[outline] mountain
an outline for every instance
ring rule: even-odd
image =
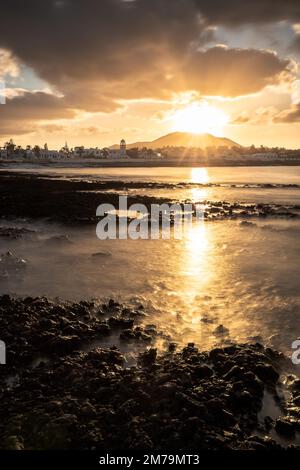
[[[205,148],[211,146],[219,147],[220,146],[230,147],[234,146],[241,147],[240,145],[233,141],[227,138],[221,137],[217,137],[211,134],[197,134],[182,132],[173,132],[152,141],[138,142],[127,144],[127,148],[129,149],[137,147],[142,148],[146,147],[150,149],[162,148],[167,146],[178,147],[190,147]],[[114,145],[109,148],[118,148],[120,145]]]

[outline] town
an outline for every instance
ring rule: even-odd
[[[36,162],[40,163],[63,162],[79,162],[84,163],[101,161],[112,162],[155,162],[167,165],[170,163],[181,164],[188,163],[224,165],[234,165],[275,164],[298,165],[300,162],[300,149],[287,149],[283,147],[266,147],[262,145],[258,147],[252,145],[248,147],[239,145],[229,146],[222,145],[218,146],[208,146],[204,148],[196,147],[175,146],[170,145],[157,148],[139,147],[131,147],[127,148],[125,139],[121,139],[119,146],[86,148],[82,146],[69,147],[67,141],[60,150],[50,150],[46,142],[43,146],[36,145],[32,146],[28,144],[25,148],[15,143],[13,139],[11,139],[0,146],[0,161],[5,162]]]
[[[15,144],[13,139],[11,139],[0,148],[0,159],[8,161],[45,161],[68,160],[81,160],[86,161],[90,159],[95,160],[114,160],[137,159],[163,159],[163,155],[160,153],[151,149],[144,148],[142,149],[126,149],[126,143],[124,139],[121,140],[118,148],[101,148],[97,147],[91,148],[86,148],[83,146],[76,146],[73,148],[69,148],[67,141],[60,150],[52,150],[48,148],[48,144],[46,142],[41,148],[38,144],[34,146],[28,145],[24,148],[21,146]]]

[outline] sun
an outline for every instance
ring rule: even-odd
[[[192,103],[184,108],[177,110],[171,117],[173,124],[173,130],[176,131],[188,132],[197,134],[208,133],[214,134],[216,136],[220,136],[224,135],[224,127],[229,121],[229,116],[222,110],[207,103]]]

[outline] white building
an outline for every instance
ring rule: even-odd
[[[129,158],[129,157],[126,152],[126,143],[124,139],[123,138],[120,142],[120,148],[118,149],[110,149],[108,150],[109,154],[108,153],[108,158],[115,159],[124,159]]]
[[[45,159],[61,158],[63,156],[56,150],[41,149],[40,152],[40,158]]]

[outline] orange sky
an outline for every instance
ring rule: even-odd
[[[81,145],[104,147],[125,138],[127,142],[151,140],[174,130],[206,129],[245,145],[257,145],[300,147],[300,87],[299,72],[300,50],[300,6],[298,1],[251,1],[246,6],[234,1],[162,0],[101,0],[63,0],[27,1],[25,11],[20,0],[2,0],[1,10],[6,19],[0,30],[0,80],[5,86],[6,104],[0,105],[0,144],[11,137],[19,144],[47,144],[53,148],[61,147],[67,139],[69,146]],[[192,105],[207,111],[191,114],[186,112]],[[209,116],[216,116],[216,123],[208,126]],[[218,116],[227,116],[221,127]]]

